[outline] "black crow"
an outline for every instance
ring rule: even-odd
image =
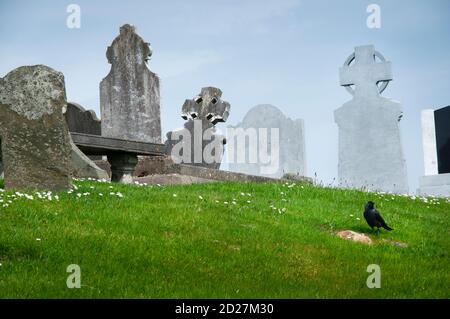
[[[383,219],[380,213],[376,210],[374,206],[374,202],[370,201],[365,205],[364,217],[368,224],[371,228],[377,227],[377,231],[379,231],[379,228],[383,228],[389,231],[394,230],[388,226]]]

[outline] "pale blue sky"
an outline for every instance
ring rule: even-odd
[[[68,100],[77,102],[99,113],[99,81],[108,74],[110,67],[105,56],[106,48],[118,33],[120,25],[127,23],[135,25],[139,34],[151,44],[154,54],[148,66],[161,77],[162,114],[163,132],[182,126],[183,122],[179,115],[182,103],[197,94],[202,86],[216,86],[224,90],[223,98],[231,103],[232,109],[227,124],[237,124],[253,105],[269,103],[278,106],[288,117],[305,119],[308,175],[313,176],[315,172],[327,183],[337,175],[337,128],[333,119],[333,111],[352,97],[339,85],[338,70],[355,46],[373,44],[393,65],[394,79],[382,95],[403,103],[404,115],[401,126],[411,191],[417,188],[418,178],[423,172],[420,120],[420,110],[426,108],[439,108],[450,104],[450,0],[395,0],[385,1],[365,0],[319,1],[315,0],[185,1],[14,1],[0,0],[0,76],[21,65],[46,64],[64,73]],[[366,8],[372,2],[381,6],[382,29],[369,29],[366,25]],[[66,24],[66,6],[72,3],[81,5],[81,29],[67,29]]]

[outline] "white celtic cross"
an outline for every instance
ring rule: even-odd
[[[360,46],[355,48],[355,52],[349,56],[345,62],[343,67],[340,68],[340,85],[345,87],[349,93],[358,97],[367,96],[375,94],[378,95],[382,93],[387,86],[388,82],[392,80],[391,63],[386,61],[384,57],[377,51],[375,51],[374,46],[369,45],[367,46]],[[376,62],[376,57],[382,61],[380,62]],[[350,86],[355,85],[355,90]]]

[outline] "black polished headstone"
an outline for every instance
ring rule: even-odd
[[[437,154],[438,162],[438,170],[439,174],[450,173],[450,106],[448,106],[443,108],[439,109],[434,112],[435,123],[436,139]]]

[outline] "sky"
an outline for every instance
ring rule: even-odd
[[[222,130],[241,121],[249,109],[258,104],[273,104],[291,119],[302,118],[305,122],[307,174],[329,184],[337,176],[338,154],[338,129],[333,117],[333,111],[352,98],[339,83],[339,68],[353,51],[355,46],[371,44],[392,64],[394,78],[382,95],[402,103],[404,115],[400,125],[411,193],[417,189],[419,176],[424,172],[421,134],[420,113],[423,109],[437,109],[450,104],[450,0],[369,0],[326,1],[322,0],[286,0],[132,1],[103,0],[77,1],[46,1],[0,0],[0,78],[16,67],[24,65],[45,64],[63,73],[65,77],[68,101],[76,102],[100,115],[99,106],[99,83],[111,70],[105,55],[106,49],[118,34],[120,26],[126,23],[134,25],[139,35],[151,44],[153,54],[148,66],[161,77],[161,106],[163,134],[184,125],[180,115],[181,107],[185,99],[195,97],[205,85],[219,87],[223,92],[222,98],[231,103],[231,114],[226,124],[218,125]],[[81,24],[79,29],[66,27],[68,4],[78,4],[81,9]],[[366,10],[370,4],[379,4],[381,15],[381,28],[368,28],[366,21],[370,14]]]

